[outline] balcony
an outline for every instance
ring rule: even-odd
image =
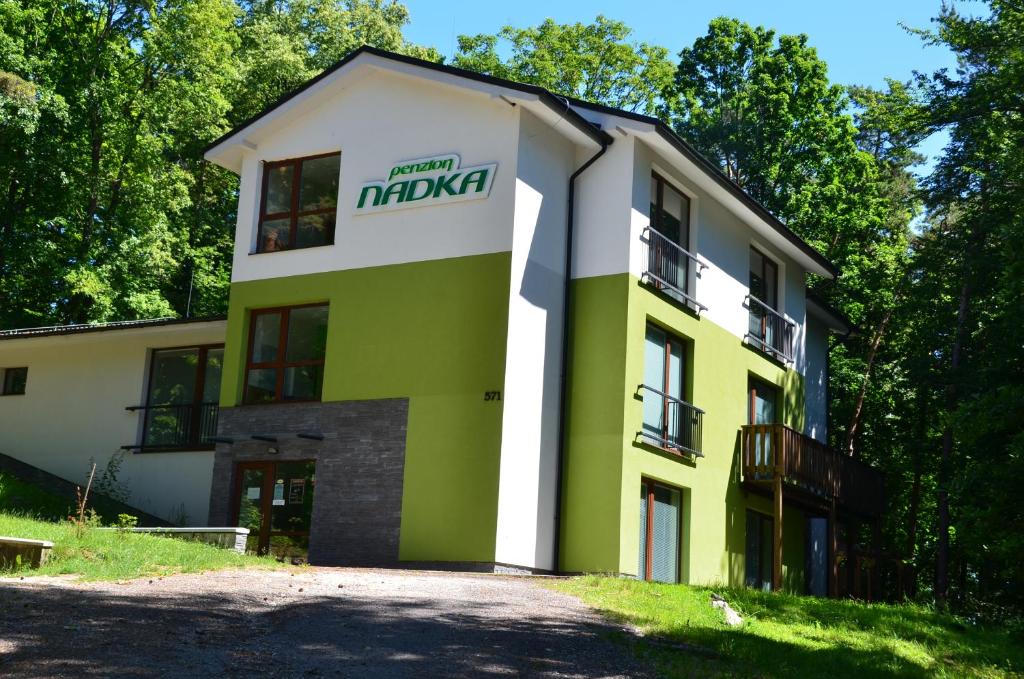
[[[793,347],[796,327],[794,323],[766,304],[752,295],[747,295],[746,304],[749,310],[749,323],[748,332],[745,338],[748,343],[760,350],[785,363],[793,362]]]
[[[689,281],[691,266],[696,267],[697,272],[706,267],[696,256],[650,227],[646,227],[641,235],[644,252],[645,269],[641,280],[662,291],[667,295],[698,312],[708,309],[701,304],[689,293]]]
[[[183,450],[201,450],[213,448],[217,429],[219,407],[218,403],[201,403],[197,404],[177,404],[130,406],[125,409],[131,412],[143,412],[143,428],[142,443],[138,445],[123,446],[122,449],[133,449],[139,452],[149,452]]]
[[[637,434],[640,438],[650,444],[674,453],[702,457],[702,431],[704,411],[691,404],[671,396],[653,387],[639,384],[638,393],[642,396],[644,413],[642,430]]]
[[[882,475],[872,467],[840,453],[813,439],[783,425],[771,424],[767,425],[747,425],[742,428],[741,446],[743,482],[752,486],[773,486],[778,479],[786,491],[802,501],[826,507],[834,500],[844,509],[860,516],[877,517],[882,513],[884,506],[884,487]]]

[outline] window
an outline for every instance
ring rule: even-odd
[[[676,584],[679,580],[679,558],[681,519],[681,491],[646,479],[641,482],[640,497],[640,532],[638,570],[638,578]]]
[[[777,310],[778,304],[778,268],[776,263],[764,255],[755,248],[750,247],[750,256],[749,289],[751,295],[772,309]]]
[[[746,516],[745,584],[749,587],[769,591],[772,585],[773,555],[773,519],[769,516],[747,509]]]
[[[270,252],[332,244],[334,239],[340,171],[340,152],[304,158],[265,163],[264,168],[257,252]]]
[[[680,447],[681,420],[685,414],[681,410],[683,399],[684,371],[684,349],[682,341],[655,325],[648,324],[646,329],[644,367],[643,422],[642,431],[645,437],[662,447]]]
[[[757,379],[751,379],[749,385],[749,424],[773,424],[777,422],[776,410],[777,402],[777,388],[767,383]]]
[[[257,310],[252,313],[244,401],[248,403],[317,400],[321,397],[327,328],[328,305],[308,305],[288,308]]]
[[[4,396],[11,395],[24,395],[26,390],[28,367],[17,367],[0,370],[2,374],[2,390],[0,394]]]
[[[678,290],[689,295],[689,272],[690,258],[686,251],[689,247],[690,231],[690,200],[656,173],[652,173],[650,203],[650,226],[655,233],[650,236],[648,271],[654,275],[657,286]]]
[[[144,407],[143,433],[141,449],[194,449],[212,446],[212,440],[216,433],[219,410],[219,397],[224,349],[218,345],[155,350],[152,356],[146,403]]]

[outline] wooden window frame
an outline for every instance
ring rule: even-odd
[[[761,270],[759,274],[767,286],[768,280],[767,271],[769,267],[773,269],[774,273],[774,289],[772,293],[774,300],[763,299],[759,300],[775,311],[779,312],[780,287],[779,272],[780,268],[777,262],[755,246],[751,245],[750,251],[755,252],[761,257],[762,265]],[[751,296],[754,293],[750,291]]]
[[[662,369],[663,387],[662,391],[670,396],[669,388],[671,373],[672,344],[674,340],[681,348],[681,361],[679,378],[680,394],[677,398],[681,401],[689,403],[687,396],[687,379],[688,347],[686,341],[663,327],[655,323],[648,322],[645,328],[654,328],[665,334],[664,357]],[[662,426],[661,437],[663,441],[669,441],[670,403],[668,399],[663,398],[662,415]],[[659,445],[658,448],[679,456],[679,451]]]
[[[746,516],[752,515],[756,517],[758,524],[757,538],[759,547],[763,547],[760,543],[763,533],[763,523],[769,524],[769,534],[774,536],[774,518],[770,515],[765,513],[748,507],[746,510]],[[771,558],[769,565],[768,582],[760,580],[764,568],[762,563],[758,573],[758,581],[753,585],[747,585],[746,580],[746,563],[744,569],[744,585],[752,588],[756,590],[763,590],[765,585],[772,587],[775,580],[775,559]],[[771,544],[770,549],[774,555],[774,544]],[[764,550],[759,548],[758,552],[759,556]],[[746,540],[750,539],[750,535],[746,535]],[[744,553],[746,559],[746,543]],[[745,520],[745,526],[748,524]]]
[[[665,187],[669,188],[683,198],[686,206],[685,223],[685,234],[680,229],[680,234],[676,244],[690,252],[691,211],[692,207],[692,198],[655,170],[651,171],[651,176],[657,187],[655,204],[656,212],[658,216],[663,212]],[[655,215],[650,215],[651,225],[658,233],[667,238],[666,234],[660,229],[660,223],[655,223]],[[677,242],[684,239],[686,242]]]
[[[2,381],[0,381],[0,396],[18,396],[25,395],[27,388],[27,384],[28,366],[16,366],[2,369]],[[25,385],[21,391],[9,391],[11,380],[8,374],[12,371],[24,371],[25,375]]]
[[[339,151],[277,161],[264,161],[261,188],[260,210],[257,231],[256,254],[334,245],[337,218],[325,242],[319,245],[298,247],[296,241],[299,218],[312,215],[337,213],[338,207],[337,202],[333,208],[325,209],[299,211],[299,203],[303,163],[307,161],[335,156],[339,157],[339,175],[340,173],[340,151]],[[272,170],[288,166],[292,168],[291,202],[289,211],[266,214],[266,206],[269,180]],[[289,245],[278,250],[265,250],[262,235],[264,221],[290,218],[289,235]]]
[[[311,366],[315,365],[324,366],[326,354],[323,358],[298,361],[286,361],[287,347],[287,337],[291,310],[316,307],[329,308],[329,304],[324,302],[297,305],[252,309],[249,317],[249,332],[242,400],[244,404],[308,402],[321,401],[322,393],[313,398],[304,399],[294,398],[285,400],[283,396],[284,376],[287,368]],[[282,314],[278,338],[278,359],[271,362],[253,362],[253,347],[255,336],[256,322],[257,316],[275,313]],[[276,369],[275,398],[265,401],[249,401],[248,396],[248,383],[250,372],[255,369]]]
[[[774,396],[773,401],[776,422],[771,424],[778,424],[780,419],[779,397],[781,390],[779,387],[759,377],[748,376],[748,424],[755,424],[754,419],[755,419],[757,391],[757,386],[766,387],[766,391],[772,392]]]
[[[157,452],[175,450],[211,450],[215,448],[215,444],[211,442],[205,444],[197,438],[182,446],[149,446],[145,445],[149,424],[148,410],[155,404],[151,404],[151,393],[157,355],[162,352],[190,350],[194,348],[197,352],[196,383],[194,387],[192,404],[193,410],[191,415],[190,430],[196,438],[200,432],[200,421],[206,375],[207,359],[210,350],[225,349],[225,344],[205,344],[203,345],[188,345],[156,348],[151,351],[143,414],[142,434],[139,448],[139,452]]]
[[[676,570],[676,584],[682,580],[682,561],[681,554],[683,542],[682,530],[684,525],[683,508],[683,489],[678,487],[663,483],[647,477],[641,477],[641,486],[645,490],[646,512],[646,523],[645,532],[646,538],[644,543],[645,557],[645,573],[641,574],[645,581],[653,581],[653,536],[654,522],[655,488],[659,486],[679,493],[679,535],[677,535]]]

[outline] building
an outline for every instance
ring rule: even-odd
[[[0,363],[22,395],[0,399],[0,452],[69,478],[80,479],[87,460],[130,446],[121,469],[137,506],[170,519],[178,511],[194,523],[250,525],[253,547],[327,564],[399,563],[544,572],[606,572],[688,583],[722,582],[834,593],[846,527],[878,518],[883,495],[877,473],[825,448],[828,333],[850,331],[846,321],[804,292],[807,275],[833,277],[834,267],[656,119],[554,96],[547,91],[365,47],[209,146],[205,158],[241,176],[229,311],[226,321],[162,322],[5,332],[0,339]]]

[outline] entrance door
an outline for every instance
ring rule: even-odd
[[[679,583],[679,558],[681,515],[681,493],[678,489],[672,488],[644,479],[641,485],[640,510],[640,535],[638,577],[643,579],[671,583]]]
[[[299,461],[295,462],[253,462],[239,463],[236,468],[236,525],[250,530],[246,551],[262,555],[271,554],[282,561],[288,560],[294,563],[305,562],[308,557],[308,546],[315,481],[315,461]]]

